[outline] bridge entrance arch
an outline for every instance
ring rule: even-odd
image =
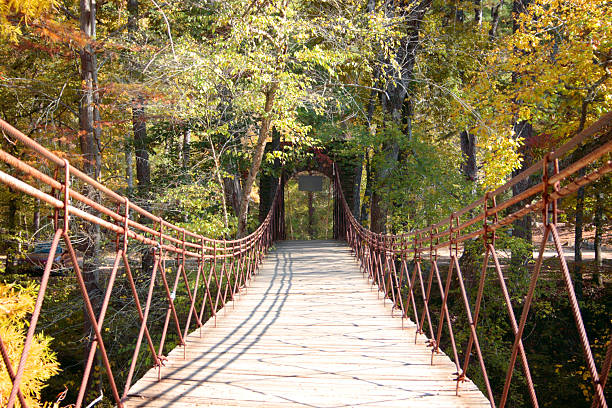
[[[263,168],[259,180],[259,193],[260,197],[259,210],[260,222],[263,222],[273,202],[277,187],[280,185],[282,198],[279,209],[281,216],[281,233],[278,239],[287,239],[285,221],[285,189],[289,180],[300,173],[307,172],[315,172],[323,175],[333,182],[335,176],[334,172],[338,171],[341,175],[343,193],[346,200],[352,204],[359,193],[360,178],[361,172],[356,172],[355,168],[360,161],[357,156],[350,156],[336,157],[334,153],[333,145],[331,149],[312,148],[309,157],[299,162],[290,163],[280,170],[280,177],[273,175],[279,171],[273,172]],[[336,223],[339,204],[337,194],[333,194],[333,238],[336,239],[340,237]],[[277,148],[269,141],[265,149],[266,153],[282,149],[286,146],[292,146],[291,142],[283,142]],[[278,179],[283,180],[280,184]]]
[[[286,240],[333,240],[333,220],[334,186],[333,179],[317,171],[309,170],[295,173],[292,177],[288,177],[284,187]]]

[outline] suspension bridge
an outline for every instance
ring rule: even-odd
[[[383,235],[370,232],[354,218],[344,197],[339,169],[333,166],[335,241],[285,241],[282,177],[271,208],[260,227],[247,237],[235,240],[211,239],[176,226],[142,208],[93,179],[2,120],[0,130],[43,163],[39,168],[1,150],[0,183],[39,200],[53,209],[54,236],[19,361],[11,361],[0,332],[1,359],[13,385],[6,406],[28,406],[21,385],[44,302],[56,249],[61,241],[70,255],[72,273],[79,289],[93,335],[74,407],[92,406],[101,400],[85,401],[96,356],[101,360],[108,397],[117,407],[241,406],[372,407],[376,406],[453,407],[507,406],[516,365],[522,370],[532,406],[540,406],[523,338],[535,291],[542,278],[543,255],[550,238],[554,244],[591,386],[594,407],[607,407],[605,388],[612,361],[612,341],[608,342],[604,359],[596,362],[576,297],[557,228],[557,202],[612,171],[612,112],[503,185],[436,224],[406,235]],[[520,315],[515,314],[496,246],[496,231],[529,213],[542,217],[544,232]],[[495,279],[500,297],[504,299],[514,339],[503,387],[493,392],[483,354],[478,330],[485,280]],[[115,240],[115,251],[102,300],[93,303],[74,248],[71,225],[95,225]],[[120,273],[128,280],[140,326],[134,342],[134,352],[128,366],[113,364],[104,335],[109,323],[104,319]],[[482,237],[485,251],[475,299],[469,296],[458,258],[464,241]],[[128,257],[129,246],[136,244],[150,248],[154,264],[147,280],[135,280]],[[448,304],[453,295],[462,302],[470,336],[464,349],[458,346]],[[165,320],[160,333],[152,333],[149,319],[155,291],[160,289],[165,301]],[[136,367],[144,348],[153,366],[139,379],[135,378]],[[507,193],[517,183],[530,179],[531,187],[509,199]],[[177,312],[177,296],[187,299],[188,313]],[[170,334],[179,340],[173,351],[164,348]],[[483,379],[479,390],[468,377],[475,372]],[[451,255],[443,264],[438,257],[441,249]],[[441,299],[440,306],[432,303],[434,293]]]

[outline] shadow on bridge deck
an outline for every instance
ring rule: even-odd
[[[276,249],[269,253],[256,278],[245,291],[218,313],[216,325],[214,318],[186,338],[186,360],[183,347],[173,349],[162,372],[162,381],[157,381],[157,369],[152,369],[131,388],[126,404],[128,408],[143,407],[256,406],[269,407],[292,406],[315,407],[489,407],[489,403],[471,382],[462,383],[460,397],[455,397],[454,366],[445,355],[436,356],[434,365],[430,366],[431,351],[425,345],[426,338],[420,335],[415,346],[414,326],[408,321],[402,330],[401,318],[391,316],[391,306],[378,299],[376,291],[362,275],[348,248],[335,241],[289,241],[276,243]]]

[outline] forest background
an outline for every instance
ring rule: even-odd
[[[3,119],[106,185],[171,222],[210,237],[243,236],[259,224],[257,178],[262,174],[278,175],[279,167],[313,160],[313,150],[324,149],[337,160],[351,156],[355,177],[353,212],[364,225],[377,232],[403,233],[429,225],[497,186],[588,126],[612,107],[612,5],[606,0],[403,0],[229,0],[225,1],[125,0],[0,0],[0,110]],[[571,234],[574,257],[572,273],[596,353],[600,358],[610,337],[610,266],[602,255],[609,242],[612,185],[608,176],[561,203],[561,220]],[[541,289],[530,326],[533,340],[529,352],[535,355],[543,406],[589,406],[593,395],[574,335],[557,336],[574,325],[551,266],[550,285]],[[41,397],[41,383],[31,382],[31,401],[49,400],[66,386],[73,394],[85,346],[90,341],[80,305],[67,302],[75,293],[75,285],[68,277],[55,277],[51,312],[40,340],[41,379],[51,378]],[[3,298],[31,302],[36,278],[22,268],[22,258],[38,243],[48,241],[53,231],[48,208],[3,186],[0,190],[0,249]],[[518,308],[532,262],[532,243],[538,220],[526,216],[500,235],[511,256],[506,273],[518,278],[512,293]],[[499,350],[511,340],[509,323],[500,316],[503,304],[493,297],[488,304],[486,334],[492,375],[503,379],[508,356]],[[105,238],[88,229],[74,231],[79,238],[91,291],[102,285]],[[6,308],[2,328],[15,327],[15,342],[27,308]],[[0,142],[2,149],[23,160],[36,160],[5,134]],[[529,402],[520,372],[511,406],[527,406]],[[482,243],[465,248],[464,266],[475,265],[482,251]],[[117,313],[116,339],[124,335],[135,322]],[[596,255],[592,263],[581,260],[585,232]],[[134,256],[146,275],[149,261],[136,250]],[[119,356],[131,353],[129,344],[110,350]],[[0,371],[0,393],[6,392],[7,371]],[[529,180],[512,188],[514,196],[529,187]],[[276,150],[264,150],[267,142]]]

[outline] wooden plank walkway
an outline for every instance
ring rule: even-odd
[[[390,316],[390,302],[377,299],[377,294],[360,272],[359,267],[346,246],[334,241],[289,241],[276,244],[277,249],[268,254],[257,276],[245,293],[219,313],[216,328],[212,319],[203,327],[201,339],[197,330],[187,337],[187,359],[183,359],[183,348],[179,347],[170,352],[161,383],[157,381],[157,369],[152,369],[130,389],[126,407],[145,407],[373,407],[490,407],[489,403],[472,382],[462,384],[460,397],[455,397],[454,366],[445,355],[436,356],[434,366],[429,365],[431,353],[422,335],[414,345],[415,328],[409,321],[401,328],[401,318]]]

